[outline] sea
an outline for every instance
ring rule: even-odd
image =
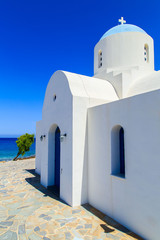
[[[18,148],[16,142],[17,138],[0,138],[0,161],[9,161],[11,160],[16,156],[18,152]],[[18,157],[27,157],[35,155],[35,141],[36,141],[34,138],[34,143],[31,145],[30,150],[31,151],[26,152],[25,155],[21,156],[21,155]]]

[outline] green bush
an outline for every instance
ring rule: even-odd
[[[28,151],[29,151],[31,146],[34,141],[34,134],[30,134],[26,133],[27,134],[22,135],[19,137],[18,138],[16,142],[17,143],[18,151],[17,156],[12,160],[15,161],[18,157],[19,155],[23,155],[22,156]]]

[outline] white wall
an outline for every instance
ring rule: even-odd
[[[73,157],[72,155],[73,161],[72,165],[73,183],[73,202],[72,206],[78,206],[88,202],[88,150],[87,152],[88,144],[88,139],[87,132],[88,134],[87,125],[87,113],[88,107],[97,105],[105,103],[112,100],[113,101],[118,99],[118,98],[111,84],[105,81],[94,78],[84,76],[76,74],[66,73],[68,78],[72,94],[73,94],[73,136],[72,141]]]
[[[159,215],[160,211],[160,163],[159,159],[160,153],[160,110],[159,106],[160,98],[160,89],[152,92],[132,97],[115,102],[110,103],[95,107],[89,109],[88,120],[88,167],[89,171],[88,180],[88,195],[89,203],[98,209],[112,217],[136,233],[149,240],[159,240],[160,219]],[[111,175],[111,130],[115,125],[120,125],[124,128],[125,148],[125,179],[117,177]]]
[[[107,80],[112,84],[115,89],[117,94],[118,94],[119,98],[123,98],[127,96],[128,91],[133,83],[138,79],[148,75],[150,73],[154,73],[154,51],[153,40],[148,34],[139,32],[123,32],[111,35],[99,41],[95,47],[94,52],[94,77]],[[144,55],[145,50],[143,49],[146,43],[149,47],[149,61],[145,61],[144,59],[146,55]],[[102,53],[102,67],[98,68],[98,54],[101,49]]]
[[[54,184],[54,150],[54,133],[57,125],[60,128],[61,134],[67,133],[67,137],[61,144],[61,159],[60,163],[62,171],[60,179],[60,197],[73,207],[88,202],[87,187],[87,136],[87,111],[88,107],[98,105],[110,101],[119,100],[111,84],[105,81],[72,73],[57,71],[51,78],[47,87],[42,114],[41,129],[37,125],[37,131],[39,135],[40,131],[47,136],[38,146],[38,143],[36,151],[41,157],[41,183],[46,187]],[[53,96],[56,95],[56,101],[53,101]]]
[[[94,51],[94,75],[96,75],[105,70],[106,73],[111,72],[109,71],[119,70],[127,67],[130,68],[134,66],[144,67],[146,69],[154,70],[154,58],[153,39],[147,34],[139,32],[122,32],[120,33],[114,34],[107,37],[99,41],[96,45]],[[144,59],[144,45],[148,43],[149,49],[149,62],[145,62]],[[102,52],[102,67],[98,68],[98,53],[100,49]]]
[[[87,125],[87,111],[89,103],[89,98],[74,97],[73,106],[74,111],[73,112],[73,196],[73,200],[74,206],[78,206],[88,202],[88,175],[87,177],[88,171],[88,158],[87,149],[88,139],[87,132],[88,134]]]
[[[67,79],[64,73],[59,71],[52,76],[47,87],[45,98],[43,106],[42,117],[41,125],[43,129],[43,135],[46,135],[45,139],[41,143],[41,145],[37,145],[36,152],[42,156],[41,163],[41,183],[46,187],[54,184],[54,149],[55,145],[54,140],[54,133],[57,126],[60,128],[61,134],[67,133],[66,139],[61,143],[60,162],[60,168],[62,169],[60,177],[60,197],[69,204],[72,205],[72,103],[72,96]],[[54,95],[56,95],[56,101],[53,100]],[[39,134],[39,130],[37,127],[37,131]]]
[[[132,84],[128,90],[127,95],[127,97],[133,96],[138,94],[142,94],[143,93],[152,91],[160,89],[160,71],[155,71],[151,73],[146,76],[139,79]]]

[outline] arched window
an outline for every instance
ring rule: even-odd
[[[145,62],[149,62],[149,49],[148,44],[145,44],[144,47],[144,60]]]
[[[102,67],[102,52],[103,51],[99,50],[98,55],[98,68]]]
[[[125,174],[125,162],[124,147],[124,129],[121,127],[119,131],[119,145],[120,151],[119,149],[120,153],[120,174],[126,175]]]
[[[111,136],[111,174],[114,175],[125,178],[125,149],[124,134],[124,130],[119,124],[112,129]]]

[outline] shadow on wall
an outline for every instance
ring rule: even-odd
[[[87,203],[88,201],[88,134],[87,136],[88,130],[88,119],[86,119],[86,126],[85,137],[84,148],[83,165],[82,180],[81,197],[81,204]]]
[[[47,189],[43,186],[41,185],[40,181],[40,177],[35,171],[35,169],[25,169],[25,170],[33,175],[33,177],[27,178],[25,178],[26,181],[35,188],[39,191],[45,195],[42,197],[46,197],[48,196],[68,206],[68,204],[63,201],[52,192],[48,189]]]

